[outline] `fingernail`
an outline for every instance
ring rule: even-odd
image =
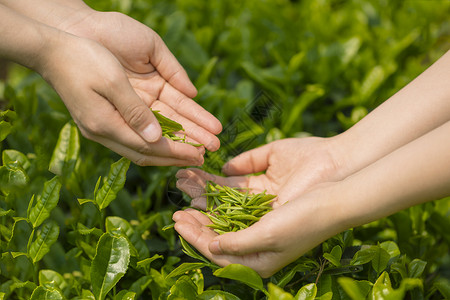
[[[150,123],[142,132],[142,136],[146,141],[151,143],[155,142],[159,140],[161,136],[161,131],[155,123]]]
[[[212,241],[209,245],[209,249],[211,253],[219,255],[223,254],[222,253],[222,249],[221,251],[220,245],[218,240],[216,240]]]

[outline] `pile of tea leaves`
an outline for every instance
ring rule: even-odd
[[[255,194],[251,194],[248,189],[233,188],[228,186],[222,186],[208,180],[205,189],[206,193],[202,194],[206,197],[207,205],[206,212],[201,212],[209,217],[212,223],[208,226],[214,229],[214,231],[220,234],[228,232],[233,232],[244,229],[250,226],[261,219],[265,214],[272,210],[271,203],[276,196],[264,192]]]

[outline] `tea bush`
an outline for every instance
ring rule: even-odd
[[[176,167],[139,167],[81,136],[58,96],[38,75],[19,66],[10,65],[6,80],[0,81],[0,134],[2,161],[0,168],[0,299],[356,299],[450,299],[450,202],[448,198],[407,209],[391,216],[344,232],[326,241],[268,279],[262,279],[251,269],[236,264],[221,268],[204,259],[171,229],[163,230],[171,221],[172,212],[189,205],[188,200],[174,188]],[[220,119],[224,127],[221,150],[205,155],[205,170],[219,174],[223,163],[238,153],[280,138],[312,135],[332,136],[350,127],[424,70],[448,49],[450,29],[450,1],[375,1],[267,0],[263,1],[125,0],[88,0],[88,4],[97,9],[120,11],[144,23],[158,32],[188,72],[199,91],[196,100]]]

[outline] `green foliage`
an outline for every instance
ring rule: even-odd
[[[221,269],[204,258],[183,240],[179,242],[174,230],[170,228],[172,212],[188,204],[174,188],[176,168],[138,167],[101,146],[82,137],[56,93],[37,74],[11,64],[6,82],[0,80],[0,148],[2,160],[0,170],[0,299],[323,299],[435,299],[450,298],[450,232],[450,198],[407,209],[384,219],[346,231],[326,241],[268,279],[262,279],[250,269],[235,264]],[[448,49],[450,3],[446,1],[322,1],[316,0],[278,1],[108,0],[87,0],[88,4],[99,10],[117,10],[132,16],[157,31],[188,72],[199,91],[196,101],[219,118],[224,126],[221,149],[215,153],[207,153],[205,170],[219,174],[222,164],[236,154],[276,139],[309,135],[330,136],[347,129],[423,71]]]

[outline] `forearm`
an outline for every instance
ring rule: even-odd
[[[35,70],[39,69],[39,66],[42,61],[43,55],[46,50],[45,48],[49,46],[48,41],[54,36],[58,34],[56,30],[26,17],[5,6],[0,3],[0,37],[1,41],[0,46],[0,56],[18,63]]]
[[[450,195],[450,138],[450,123],[449,121],[412,142],[398,149],[374,163],[335,185],[334,195],[341,195],[340,202],[335,208],[339,210],[338,214],[348,228],[367,223],[394,213],[406,208]]]
[[[353,127],[333,139],[336,146],[337,158],[343,170],[343,178],[361,169],[398,148],[417,138],[450,120],[450,86],[448,82],[450,75],[450,51],[409,84],[381,105]]]

